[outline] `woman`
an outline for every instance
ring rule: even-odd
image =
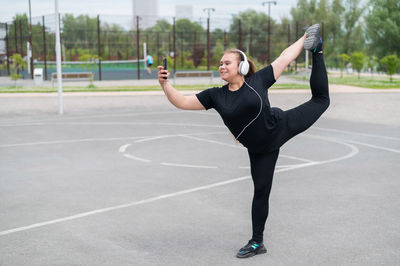
[[[237,257],[244,258],[263,253],[267,251],[263,243],[263,234],[269,208],[268,202],[276,163],[280,147],[291,138],[309,128],[322,114],[329,106],[328,80],[322,53],[322,40],[319,34],[319,25],[315,24],[307,29],[304,35],[292,45],[285,49],[279,57],[270,65],[256,72],[254,64],[248,60],[243,52],[233,49],[225,52],[220,62],[219,71],[221,78],[228,83],[221,87],[210,88],[192,96],[185,96],[172,87],[168,81],[169,73],[160,66],[158,76],[159,82],[170,102],[178,108],[186,110],[201,110],[213,108],[220,114],[225,124],[237,140],[247,148],[250,160],[251,174],[254,185],[254,194],[252,204],[252,237],[247,244],[238,251]],[[301,52],[303,48],[312,51],[312,71],[310,79],[312,98],[305,103],[297,107],[286,111],[270,106],[268,98],[268,89],[280,76],[284,70]]]

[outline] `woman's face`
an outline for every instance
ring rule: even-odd
[[[238,55],[235,53],[225,53],[221,59],[219,68],[219,72],[222,79],[228,82],[239,75],[238,72],[238,66],[239,62]]]

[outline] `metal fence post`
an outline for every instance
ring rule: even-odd
[[[15,47],[15,53],[16,53],[20,52],[18,50],[18,46],[17,31],[17,23],[15,19],[14,22],[14,31]]]
[[[21,55],[23,58],[24,53],[23,55],[24,50],[23,47],[23,42],[22,37],[23,39],[22,32],[22,27],[21,20],[19,20],[19,24],[20,40]]]
[[[46,45],[45,28],[45,18],[46,17],[42,16],[43,26],[43,48],[44,52],[43,50],[44,56],[43,60],[44,62],[44,79],[47,80],[47,52]]]
[[[102,78],[101,63],[101,46],[100,29],[100,22],[99,15],[97,15],[97,37],[98,55],[99,71],[99,79],[101,82]]]
[[[6,52],[7,60],[6,58],[7,62],[7,73],[9,77],[10,74],[9,59],[9,46],[8,39],[9,41],[8,32],[8,25],[6,22],[5,26],[6,24]]]
[[[210,19],[208,16],[207,23],[207,71],[211,70],[210,69],[210,49],[211,51],[210,44]]]
[[[157,66],[160,65],[160,42],[159,37],[159,33],[157,30],[156,35],[156,43],[157,59]]]
[[[180,49],[181,47],[180,51],[181,49],[180,55],[181,53],[181,67],[184,67],[184,54],[183,50],[184,42],[183,36],[183,32],[184,31],[180,32],[181,45]]]
[[[175,16],[173,19],[173,45],[174,61],[174,75],[176,71],[176,27]]]
[[[137,39],[137,46],[136,44],[137,48],[137,77],[139,81],[140,79],[140,45],[139,41],[140,43],[139,34],[139,16],[137,16],[136,19],[137,33],[136,31]]]

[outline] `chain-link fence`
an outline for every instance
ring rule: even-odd
[[[149,74],[146,70],[145,55],[152,55],[155,65],[161,64],[162,57],[168,57],[170,71],[185,70],[210,70],[217,71],[220,59],[224,50],[235,47],[245,51],[254,62],[260,67],[269,63],[275,58],[289,45],[303,34],[302,25],[295,23],[283,22],[279,24],[272,21],[269,27],[267,15],[259,24],[247,23],[234,16],[226,17],[183,19],[176,19],[172,17],[164,17],[157,20],[156,24],[145,29],[141,27],[147,17],[117,16],[99,16],[77,15],[66,14],[60,16],[61,48],[63,67],[63,72],[78,72],[89,71],[94,73],[97,80],[110,79],[127,79],[154,78],[156,73]],[[34,68],[44,68],[44,79],[49,80],[52,74],[56,72],[55,57],[55,15],[49,15],[32,18],[32,25],[31,30],[26,14],[9,23],[0,24],[0,58],[1,62],[0,75],[9,75],[12,55],[18,53],[30,63],[28,56],[28,43],[32,44],[32,63]],[[300,56],[296,62],[292,64],[291,69],[297,68],[297,63],[304,62],[304,56]],[[33,77],[24,68],[22,75],[26,78]]]

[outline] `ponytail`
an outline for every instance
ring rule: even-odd
[[[254,63],[248,58],[247,59],[248,63],[249,61],[249,70],[245,77],[247,78],[253,75],[256,71],[256,67]]]

